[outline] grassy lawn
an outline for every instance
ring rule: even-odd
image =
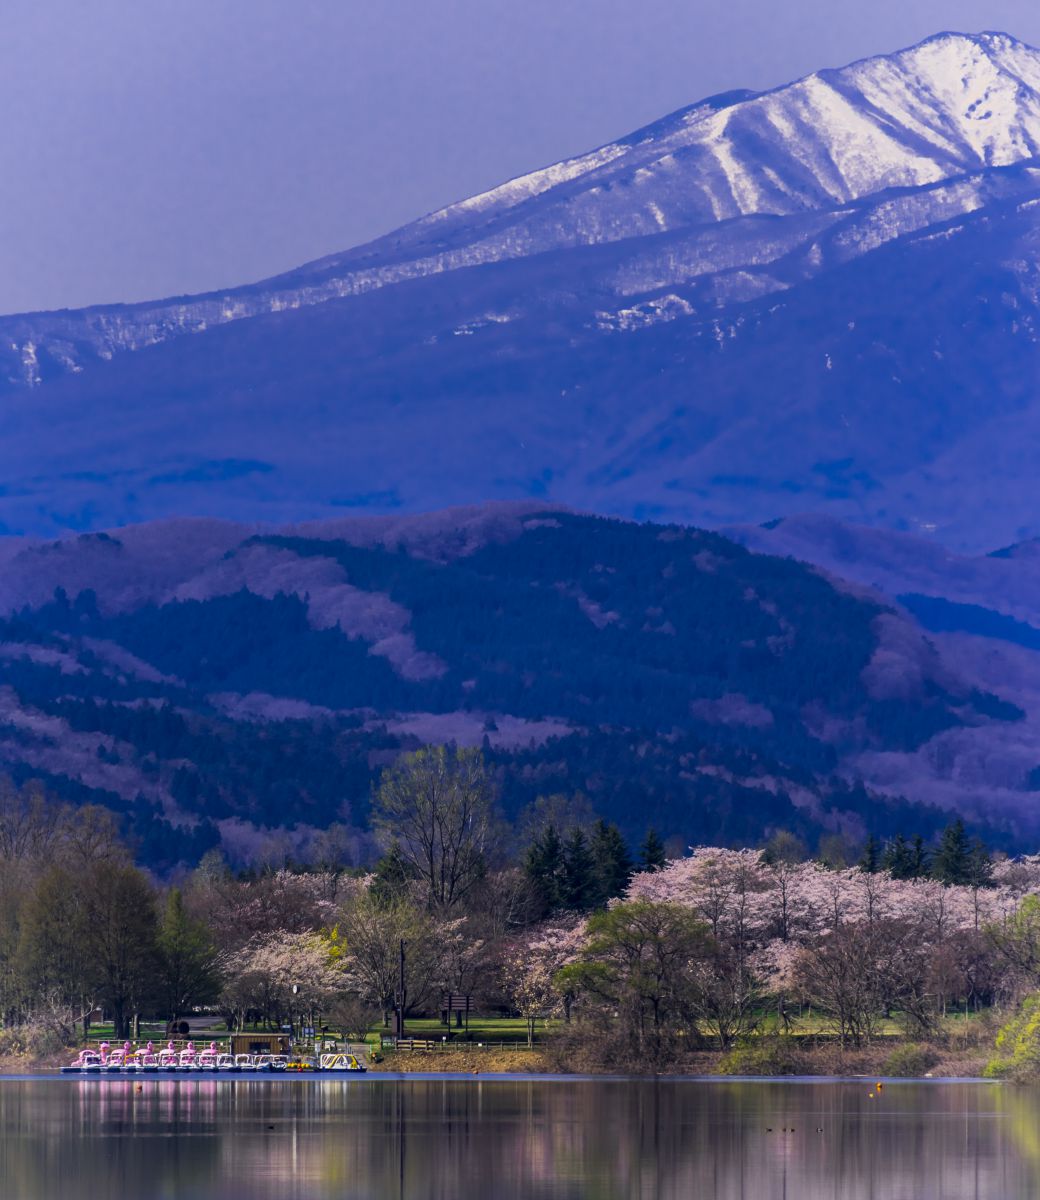
[[[468,1025],[469,1040],[527,1040],[527,1022],[521,1018],[484,1017],[471,1014]],[[438,1017],[425,1018],[408,1018],[405,1023],[407,1033],[415,1037],[439,1038],[449,1034],[449,1027],[442,1025]],[[452,1024],[450,1031],[455,1039],[466,1037],[466,1030],[457,1028]],[[536,1027],[536,1034],[545,1027],[546,1022],[539,1021]],[[383,1029],[379,1025],[372,1030],[377,1036]]]
[[[468,1030],[455,1028],[454,1024],[449,1028],[441,1024],[439,1017],[415,1017],[406,1020],[406,1036],[445,1042],[445,1048],[464,1042],[527,1047],[527,1025],[525,1019],[470,1014]],[[834,1022],[824,1014],[804,1013],[789,1020],[788,1032],[795,1037],[835,1037],[837,1032]],[[943,1021],[946,1034],[953,1039],[968,1037],[973,1026],[985,1014],[952,1012]],[[196,1041],[227,1040],[228,1034],[224,1022],[217,1016],[210,1023],[196,1023],[191,1035]],[[903,1023],[895,1015],[879,1024],[878,1035],[882,1037],[906,1036]],[[141,1040],[166,1041],[164,1023],[141,1022]],[[763,1013],[757,1033],[767,1035],[783,1032],[776,1012]],[[91,1026],[91,1042],[113,1039],[113,1025],[100,1023]],[[368,1045],[379,1047],[381,1035],[391,1035],[391,1029],[379,1024],[371,1028],[365,1040]],[[558,1020],[539,1020],[535,1029],[535,1043],[541,1041]],[[249,1027],[249,1031],[265,1032],[258,1027]]]

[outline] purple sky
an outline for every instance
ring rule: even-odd
[[[785,0],[390,0],[4,0],[0,52],[0,312],[154,297],[244,283],[358,243],[444,204],[627,132],[703,96],[741,86],[767,88],[814,70],[907,45],[941,29],[999,29],[1040,45],[1040,6],[1033,0]]]

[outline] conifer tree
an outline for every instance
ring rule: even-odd
[[[980,839],[975,839],[972,845],[969,857],[969,872],[968,883],[973,887],[990,887],[993,883],[993,861],[988,849]]]
[[[596,896],[595,863],[584,834],[580,828],[576,828],[568,835],[563,847],[563,864],[560,901],[564,908],[580,911],[587,911],[595,905]]]
[[[664,846],[654,828],[650,827],[640,848],[640,856],[639,865],[643,871],[655,872],[664,868],[667,862]]]
[[[540,836],[536,837],[528,849],[525,859],[525,871],[535,889],[542,907],[543,915],[554,912],[560,907],[564,865],[564,852],[563,843],[554,825],[548,824]]]
[[[923,878],[928,876],[930,872],[930,853],[925,845],[923,837],[918,833],[913,839],[910,852],[910,878]]]
[[[873,874],[878,872],[881,866],[881,856],[879,843],[875,835],[869,834],[859,865],[862,871]]]
[[[591,844],[596,888],[594,907],[604,906],[608,900],[623,896],[627,890],[633,871],[631,856],[618,827],[600,819],[594,829]]]
[[[394,839],[383,856],[376,865],[370,891],[374,900],[381,905],[389,905],[405,897],[410,884],[419,876],[413,865],[405,859],[398,841]]]
[[[932,865],[932,874],[935,879],[945,884],[965,884],[970,881],[972,862],[972,848],[962,820],[958,818],[943,831]]]
[[[882,858],[882,866],[889,871],[893,878],[899,880],[907,880],[914,877],[914,858],[913,851],[902,834],[897,834],[895,838],[887,843]]]

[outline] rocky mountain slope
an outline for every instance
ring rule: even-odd
[[[913,764],[943,737],[1014,738],[1024,713],[928,639],[911,617],[866,588],[831,581],[795,560],[750,552],[724,537],[691,528],[604,520],[543,505],[513,504],[405,518],[358,518],[279,528],[247,528],[216,520],[163,522],[50,542],[9,538],[0,559],[0,764],[19,781],[36,776],[73,802],[99,802],[120,813],[150,861],[167,864],[219,842],[235,857],[247,859],[273,830],[297,848],[332,821],[342,824],[364,858],[369,790],[380,768],[403,750],[433,741],[482,746],[500,775],[504,812],[513,819],[540,795],[579,795],[637,840],[651,823],[679,846],[692,842],[754,843],[783,827],[813,842],[825,831],[933,834],[956,805],[1001,845],[1021,844],[1036,833],[1027,762],[993,805],[991,780],[927,806],[895,784],[898,764]]]
[[[353,511],[415,510],[492,498],[542,497],[600,511],[714,524],[760,520],[812,508],[882,526],[938,533],[949,545],[978,551],[1040,533],[1025,486],[1036,464],[1040,229],[1040,53],[1003,34],[942,34],[906,51],[819,73],[766,94],[734,93],[704,101],[598,150],[519,178],[366,245],[253,286],[150,304],[0,318],[0,520],[11,533],[87,529],[182,512],[283,522]]]

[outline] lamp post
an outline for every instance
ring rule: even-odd
[[[399,975],[398,1002],[396,1026],[396,1035],[399,1039],[404,1037],[404,1016],[406,1004],[405,975],[405,940],[401,938],[399,946]]]
[[[294,1014],[291,1007],[290,1012],[290,1050],[295,1037]],[[292,995],[295,999],[299,995],[300,991],[299,985],[294,983],[291,988]]]

